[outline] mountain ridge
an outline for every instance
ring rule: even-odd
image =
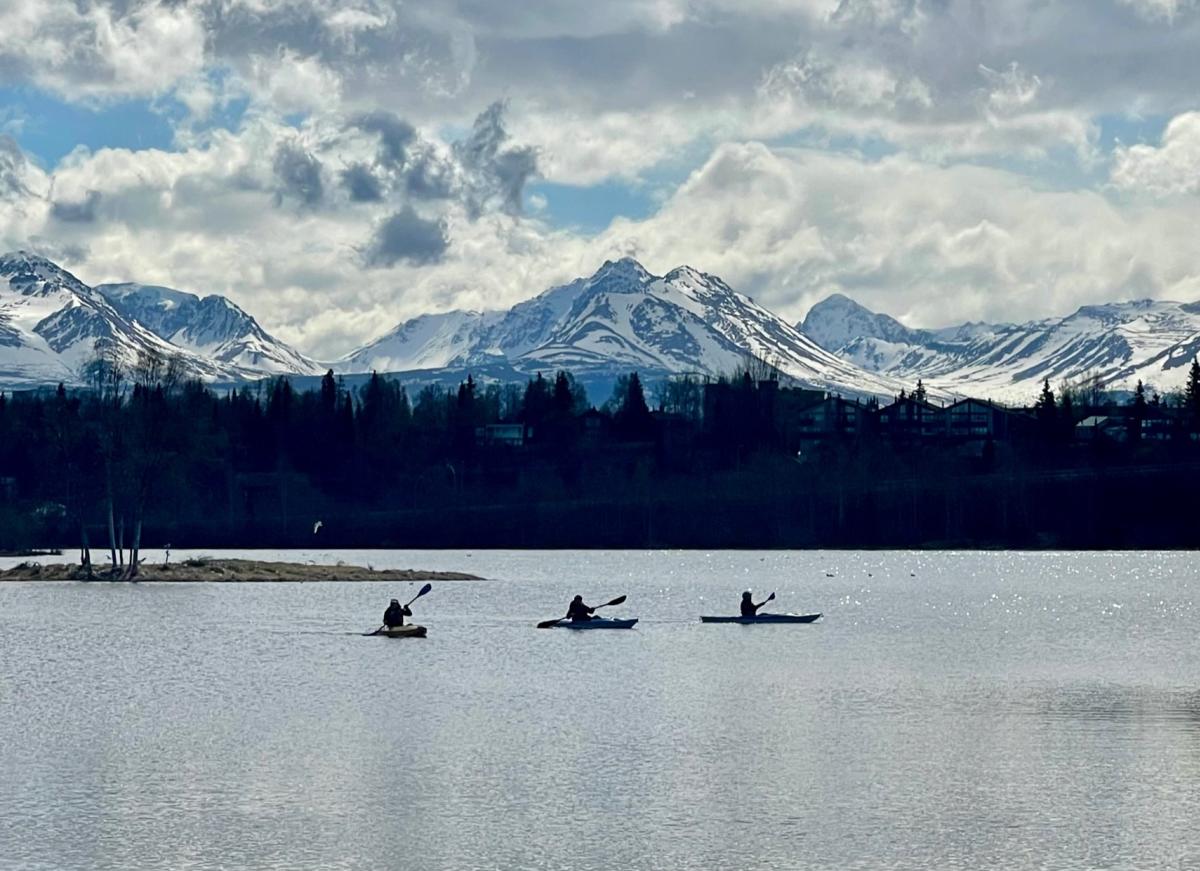
[[[506,362],[525,372],[561,368],[578,373],[635,368],[665,374],[729,375],[753,357],[765,361],[799,384],[851,395],[889,395],[901,389],[898,382],[863,371],[825,351],[785,321],[736,291],[717,277],[684,265],[657,277],[631,257],[605,261],[593,274],[549,289],[506,310],[485,312],[459,310],[407,320],[375,341],[333,363],[335,371],[346,373],[385,368],[418,369],[423,362],[438,368]]]
[[[84,382],[84,366],[95,357],[98,342],[108,346],[125,365],[132,366],[142,354],[179,357],[187,374],[206,380],[245,380],[273,374],[320,371],[317,364],[270,336],[247,314],[222,296],[201,297],[172,289],[132,284],[91,286],[45,257],[23,250],[0,256],[0,387],[15,388],[42,386],[59,382],[77,384]]]
[[[921,377],[926,385],[953,394],[971,393],[1024,404],[1031,403],[1047,378],[1055,388],[1066,382],[1093,381],[1101,390],[1132,391],[1137,381],[1164,392],[1182,389],[1189,365],[1200,352],[1200,303],[1144,299],[1080,306],[1071,314],[1020,323],[969,323],[938,329],[911,328],[850,300],[838,295],[817,303],[798,326],[827,349],[866,369],[909,382]],[[902,332],[883,328],[888,320],[900,325]]]

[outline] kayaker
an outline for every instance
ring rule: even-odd
[[[389,628],[404,626],[404,616],[412,616],[412,613],[408,606],[400,604],[397,599],[392,599],[383,616],[383,624]]]
[[[751,591],[747,590],[742,595],[740,606],[741,617],[753,617],[757,615],[758,609],[764,606],[771,599],[767,599],[760,603],[753,603]]]
[[[571,602],[568,608],[567,617],[573,622],[585,622],[594,619],[593,613],[595,608],[586,605],[583,601],[581,595],[576,595]]]

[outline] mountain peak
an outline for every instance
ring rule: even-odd
[[[23,273],[36,275],[43,277],[48,274],[69,274],[56,264],[40,255],[21,249],[16,251],[0,255],[0,274],[11,275]]]
[[[642,282],[655,278],[636,259],[630,256],[626,256],[615,260],[606,260],[599,269],[595,272],[590,280],[594,282],[606,278],[616,278],[629,279]]]
[[[844,294],[833,293],[812,307],[798,328],[825,349],[835,351],[854,339],[865,338],[879,339],[890,342],[911,342],[916,333],[889,315],[874,312]]]

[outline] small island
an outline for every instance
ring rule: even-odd
[[[484,579],[468,573],[410,569],[375,569],[363,566],[261,561],[240,559],[212,559],[196,558],[177,563],[139,564],[137,582],[214,582],[237,583],[286,582],[319,582],[324,581],[357,582],[468,581]],[[0,572],[0,582],[59,581],[90,581],[102,583],[110,580],[106,574],[94,572],[90,579],[80,564],[27,562]]]

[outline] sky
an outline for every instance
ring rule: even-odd
[[[598,268],[605,259],[632,255],[658,275],[684,263],[711,273],[792,321],[835,291],[917,326],[943,326],[969,320],[1014,321],[1068,314],[1080,305],[1137,298],[1200,300],[1200,0],[520,0],[0,0],[0,250],[26,249],[48,256],[90,283],[131,280],[229,296],[277,336],[319,359],[335,359],[415,315],[458,308],[502,308]]]

